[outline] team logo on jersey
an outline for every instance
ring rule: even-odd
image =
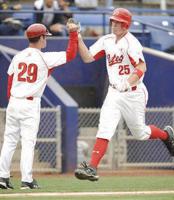
[[[114,54],[114,56],[112,56],[109,54],[107,54],[107,58],[109,66],[111,66],[115,64],[122,63],[124,56],[123,55],[119,56],[118,56]]]

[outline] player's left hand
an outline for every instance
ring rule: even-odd
[[[80,32],[80,24],[73,19],[74,18],[69,18],[66,25],[67,26],[68,32],[72,32],[76,31]]]
[[[123,79],[123,80],[116,84],[116,87],[119,92],[124,92],[129,91],[131,87],[127,79]]]

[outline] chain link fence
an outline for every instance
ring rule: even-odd
[[[40,125],[38,133],[38,137],[35,149],[35,155],[34,162],[33,171],[38,172],[49,172],[53,171],[60,172],[61,170],[61,110],[59,106],[55,109],[49,108],[41,109],[41,116]],[[20,143],[19,143],[16,149],[15,153],[13,157],[12,165],[11,167],[12,171],[19,171],[20,167],[19,165],[20,161],[20,153],[21,147]],[[1,149],[3,141],[3,137],[5,125],[5,109],[0,109],[0,149]]]
[[[121,120],[117,128],[116,133],[111,140],[107,151],[100,164],[100,170],[114,170],[122,168],[132,167],[155,168],[174,168],[174,162],[168,151],[162,142],[158,140],[139,141],[133,138],[123,120]],[[46,108],[41,110],[41,116],[40,125],[37,142],[35,150],[34,171],[37,172],[50,172],[52,171],[61,172],[61,115],[60,117],[61,112],[60,107],[55,109]],[[100,109],[92,108],[79,108],[79,134],[77,143],[78,147],[78,164],[84,160],[89,161],[93,146],[95,142],[95,138],[97,131],[100,112]],[[166,124],[174,127],[174,108],[148,108],[146,114],[146,120],[147,124],[154,124],[163,129]],[[0,109],[0,149],[2,145],[5,121],[5,109]],[[19,144],[14,155],[12,165],[12,171],[19,171],[20,153],[20,144]]]
[[[118,126],[115,134],[110,142],[110,144],[106,154],[102,160],[100,165],[100,169],[107,169],[114,170],[119,168],[130,167],[135,167],[158,168],[173,168],[174,164],[173,159],[164,145],[160,140],[156,140],[140,141],[136,140],[130,133],[126,125],[122,119]],[[79,123],[78,152],[78,164],[83,160],[89,160],[95,140],[95,136],[97,132],[97,128],[99,119],[100,109],[84,109],[80,108],[79,111]],[[146,124],[154,124],[163,129],[167,125],[174,126],[174,108],[148,108],[146,114]]]

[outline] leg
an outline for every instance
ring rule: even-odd
[[[145,102],[143,99],[143,92],[142,94],[142,98],[141,95],[140,91],[138,94],[131,93],[125,94],[129,96],[129,99],[131,99],[134,101],[129,101],[124,100],[124,104],[122,107],[122,113],[125,120],[131,132],[136,138],[140,140],[155,139],[161,139],[167,147],[172,156],[173,154],[174,156],[174,132],[172,128],[173,127],[167,126],[162,130],[157,127],[153,125],[146,126],[145,121]]]
[[[15,115],[15,114],[13,110],[10,106],[8,106],[6,116],[6,121],[4,137],[4,142],[1,150],[0,163],[0,175],[1,179],[0,184],[0,188],[4,188],[5,189],[9,188],[13,188],[9,180],[10,174],[10,167],[13,155],[15,151],[17,143],[19,139],[19,125],[18,120],[15,119],[16,116],[12,116]],[[4,185],[3,183],[4,181]]]
[[[40,188],[37,183],[37,182],[32,176],[32,171],[34,155],[34,150],[37,138],[37,134],[39,126],[40,117],[40,113],[39,116],[31,117],[26,119],[21,122],[21,142],[22,146],[21,155],[21,160],[20,164],[22,175],[22,180],[21,189],[38,189]]]
[[[136,126],[140,127],[136,129],[132,126],[132,124],[128,126],[131,131],[131,132],[136,138],[141,140],[154,139],[160,139],[166,146],[168,150],[172,157],[173,155],[174,157],[174,131],[172,127],[170,126],[166,126],[163,130],[153,125],[146,126],[146,125],[142,123]],[[133,125],[135,126],[135,122]]]
[[[109,140],[111,139],[115,132],[115,130],[121,117],[121,114],[119,109],[119,105],[117,105],[119,100],[119,97],[117,93],[111,89],[109,91],[101,110],[99,125],[96,142],[93,149],[89,166],[85,163],[87,162],[82,163],[82,168],[79,168],[75,170],[75,176],[79,179],[86,179],[91,181],[95,181],[99,178],[96,173],[96,170],[100,161],[106,152]]]
[[[22,182],[26,182],[30,183],[33,181],[32,172],[33,163],[34,155],[34,150],[37,138],[37,134],[39,126],[40,118],[40,102],[35,104],[35,102],[31,102],[29,101],[27,105],[24,107],[28,106],[24,111],[22,115],[23,115],[23,119],[20,121],[21,129],[21,147],[22,145],[21,154],[21,160],[20,165],[22,177]]]

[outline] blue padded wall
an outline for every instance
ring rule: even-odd
[[[75,85],[86,86],[92,86],[96,88],[97,98],[97,106],[101,106],[103,99],[103,92],[105,88],[106,71],[105,64],[105,60],[103,59],[93,63],[88,64],[84,64],[78,54],[78,56],[70,63],[65,65],[58,68],[54,70],[53,75],[58,82],[63,86],[71,86]],[[146,84],[149,91],[149,98],[148,105],[149,107],[164,106],[174,106],[174,96],[173,89],[174,81],[173,77],[174,71],[174,66],[172,61],[164,60],[148,54],[144,54],[147,62],[147,69],[146,75],[144,80]],[[7,81],[7,75],[6,73],[9,63],[1,53],[0,56],[1,66],[0,75],[0,107],[6,107],[7,103],[6,93]],[[48,46],[46,50],[51,51],[61,51],[66,49],[67,43],[67,39],[59,38],[61,39],[49,39]],[[20,50],[27,46],[27,41],[24,39],[0,39],[0,44],[6,45],[13,48]],[[96,39],[89,39],[84,41],[88,46],[92,44]]]

